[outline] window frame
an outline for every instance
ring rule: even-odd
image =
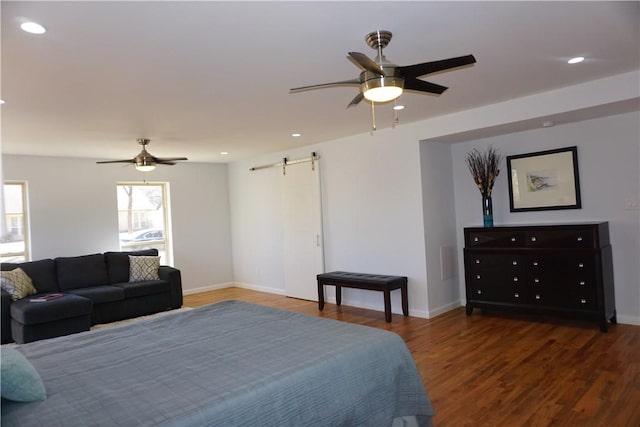
[[[24,243],[24,251],[20,252],[5,252],[0,251],[0,259],[5,259],[5,258],[22,256],[25,260],[19,262],[26,262],[31,261],[30,223],[28,196],[28,182],[21,180],[5,180],[3,182],[2,205],[3,203],[2,216],[3,216],[2,220],[6,228],[7,215],[5,211],[4,190],[4,186],[11,185],[21,187],[22,205],[22,232]]]
[[[117,200],[118,191],[120,186],[144,187],[149,186],[159,186],[161,189],[163,204],[162,203],[163,217],[163,225],[164,239],[152,242],[164,242],[164,258],[161,264],[173,266],[173,249],[171,235],[171,216],[169,192],[169,182],[143,181],[118,181],[116,184],[116,213],[118,216],[118,233],[120,229],[119,216],[120,212]],[[149,246],[149,241],[142,241],[138,243],[132,243],[123,248],[120,238],[118,240],[120,250],[125,251],[137,250],[145,246]]]

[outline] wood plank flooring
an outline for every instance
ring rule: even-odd
[[[383,312],[326,304],[323,313],[318,310],[317,303],[238,288],[229,288],[186,296],[184,306],[196,307],[228,299],[235,299],[320,317],[330,318],[393,331],[403,337],[412,353],[436,412],[434,423],[436,427],[453,426],[589,426],[640,427],[640,326],[612,325],[608,333],[600,332],[595,322],[543,317],[532,317],[475,310],[471,316],[466,316],[464,308],[456,309],[432,319],[424,319],[394,314],[391,324],[385,322]]]

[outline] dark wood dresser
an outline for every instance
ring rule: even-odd
[[[597,320],[602,331],[608,331],[608,322],[616,323],[616,315],[613,276],[612,253],[609,237],[608,222],[594,223],[518,226],[504,226],[487,228],[477,227],[464,229],[465,248],[464,253],[466,296],[466,311],[469,316],[475,308],[508,309],[533,312],[560,313]]]

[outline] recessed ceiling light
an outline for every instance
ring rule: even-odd
[[[4,100],[0,99],[0,105],[4,104],[6,102]]]
[[[302,135],[299,133],[292,133],[291,136],[294,137],[299,137]]]
[[[221,155],[228,155],[228,152],[224,151],[220,152]]]
[[[570,64],[576,64],[584,61],[585,59],[584,57],[580,56],[569,59],[568,62]]]
[[[397,111],[402,110],[406,107],[403,105],[396,105],[392,108]]]
[[[43,26],[34,22],[25,22],[20,25],[20,26],[23,31],[34,34],[43,34],[47,31],[46,30]]]

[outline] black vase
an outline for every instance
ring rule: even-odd
[[[483,220],[484,227],[493,227],[493,217],[492,200],[491,196],[484,196],[483,194],[482,198]]]

